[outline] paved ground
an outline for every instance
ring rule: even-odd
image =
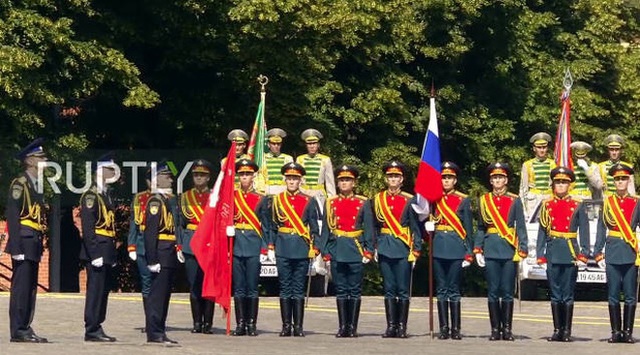
[[[334,335],[337,323],[334,298],[312,298],[305,318],[306,338],[279,338],[278,333],[281,325],[277,298],[265,298],[261,300],[258,327],[261,334],[257,337],[228,337],[223,334],[225,323],[217,309],[214,323],[216,335],[191,334],[188,294],[173,294],[168,320],[169,337],[180,342],[179,346],[148,345],[139,330],[144,321],[140,296],[136,294],[111,294],[109,312],[104,327],[107,333],[118,338],[118,342],[110,344],[83,343],[83,323],[84,297],[77,294],[40,294],[33,327],[39,335],[49,338],[51,344],[25,344],[9,343],[8,306],[9,294],[0,292],[0,354],[88,354],[98,352],[102,354],[156,354],[160,351],[164,354],[276,354],[280,353],[315,354],[337,353],[358,355],[373,352],[384,354],[450,353],[465,354],[481,354],[546,353],[568,351],[582,354],[593,354],[611,351],[629,353],[638,351],[640,345],[607,344],[605,340],[609,333],[607,306],[601,302],[580,302],[576,305],[574,323],[575,343],[549,343],[544,339],[553,330],[548,302],[523,302],[520,312],[516,303],[514,323],[515,342],[488,342],[487,337],[489,329],[485,298],[463,298],[462,315],[463,341],[442,341],[429,338],[428,300],[424,298],[413,298],[408,328],[412,336],[408,339],[382,339],[380,335],[385,326],[383,303],[381,297],[366,297],[363,302],[360,329],[361,337],[356,339],[336,339]],[[437,314],[433,322],[437,328]]]

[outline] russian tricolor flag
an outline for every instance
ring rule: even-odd
[[[421,219],[426,218],[429,212],[429,203],[435,203],[442,197],[443,193],[441,178],[441,167],[440,152],[439,135],[435,103],[435,97],[430,97],[430,115],[428,127],[423,146],[420,165],[419,166],[416,180],[415,189],[419,206],[414,205],[414,209],[420,215]]]

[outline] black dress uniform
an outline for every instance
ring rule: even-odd
[[[209,189],[202,191],[197,191],[194,187],[181,195],[180,200],[180,224],[181,228],[178,238],[179,240],[178,245],[181,249],[185,258],[185,266],[187,277],[190,287],[190,302],[193,324],[192,333],[198,333],[213,334],[212,327],[214,313],[214,302],[203,298],[202,291],[204,273],[197,260],[191,247],[191,241],[195,232],[198,227],[206,206],[208,202],[210,193]],[[199,159],[194,162],[191,169],[191,173],[211,174],[211,164],[203,159]]]
[[[267,254],[267,248],[270,237],[269,221],[271,212],[269,199],[263,195],[256,192],[253,187],[246,191],[238,187],[234,192],[234,200],[235,210],[234,214],[235,236],[233,248],[233,290],[236,321],[237,325],[234,335],[239,336],[245,335],[256,336],[256,324],[259,306],[258,289],[261,265],[259,256]],[[255,174],[258,170],[258,166],[250,160],[242,159],[236,163],[236,174],[248,173]]]
[[[440,326],[440,339],[449,339],[449,330],[448,309],[451,308],[451,339],[461,340],[460,330],[461,316],[460,300],[461,296],[460,288],[463,264],[465,260],[467,267],[473,261],[472,250],[472,239],[473,225],[470,201],[466,195],[455,190],[455,184],[450,191],[444,191],[443,197],[436,203],[432,218],[436,224],[433,240],[433,264],[437,298],[438,314]],[[460,170],[458,166],[451,162],[443,162],[441,168],[442,177],[456,178]]]
[[[480,197],[480,217],[478,221],[478,230],[475,239],[474,253],[477,259],[479,253],[486,261],[486,278],[488,286],[488,305],[491,328],[491,334],[489,340],[501,340],[513,341],[512,328],[513,306],[513,299],[517,266],[516,262],[528,255],[527,236],[522,202],[518,196],[506,191],[500,193],[490,192]],[[497,162],[490,165],[488,169],[490,178],[494,176],[503,176],[508,178],[511,174],[509,165]]]
[[[336,300],[338,313],[339,327],[336,337],[358,337],[357,328],[361,303],[362,282],[364,269],[362,265],[373,258],[373,233],[374,233],[372,208],[370,202],[366,197],[353,194],[347,195],[342,191],[336,196],[330,197],[327,202],[323,219],[321,250],[325,261],[331,261],[331,273],[336,291]],[[356,167],[343,165],[335,171],[336,180],[345,179],[357,180],[359,173]]]
[[[551,306],[554,325],[554,332],[548,341],[571,341],[572,320],[573,314],[575,286],[578,272],[576,262],[581,262],[586,264],[589,251],[589,225],[585,207],[579,200],[567,195],[561,197],[557,196],[554,187],[554,194],[552,198],[544,202],[540,214],[540,224],[537,243],[538,264],[547,264],[547,279],[549,283],[551,294]],[[575,181],[575,175],[570,169],[563,167],[557,167],[551,171],[551,178],[554,186],[559,181],[565,180],[571,182]],[[580,238],[578,243],[578,229]]]
[[[415,197],[399,189],[395,194],[386,190],[376,194],[373,205],[375,216],[374,220],[377,237],[375,241],[383,280],[384,298],[387,328],[382,337],[392,337],[407,338],[407,324],[410,301],[410,286],[413,263],[420,255],[422,241],[420,228],[416,214],[411,205],[415,203]],[[382,170],[385,175],[397,175],[404,176],[406,172],[406,166],[398,161],[392,161],[385,164]]]
[[[304,336],[303,328],[304,312],[304,298],[305,282],[309,268],[309,261],[320,252],[316,245],[319,234],[317,221],[319,220],[317,201],[311,197],[300,192],[300,190],[292,191],[287,190],[273,197],[272,220],[272,244],[268,248],[275,248],[276,263],[280,285],[280,307],[283,326],[280,336],[292,336],[292,316],[293,318],[293,336]],[[300,164],[290,163],[282,166],[281,173],[285,176],[296,176],[301,177],[305,175],[305,169]]]
[[[606,270],[608,293],[609,314],[612,332],[612,336],[608,341],[612,343],[622,342],[634,343],[633,332],[635,314],[637,302],[637,293],[638,285],[637,278],[640,261],[640,254],[638,250],[638,240],[635,231],[640,225],[640,208],[638,204],[640,197],[629,195],[627,191],[621,196],[617,191],[612,195],[605,198],[603,209],[599,220],[594,253],[598,262],[606,259]],[[616,164],[610,168],[608,172],[614,179],[629,179],[634,173],[630,166],[622,164]],[[624,292],[624,324],[622,324],[620,305],[620,291]]]
[[[146,258],[148,267],[160,266],[160,272],[152,272],[152,280],[145,311],[147,342],[170,343],[177,343],[166,336],[166,322],[173,280],[178,261],[176,253],[176,228],[175,221],[177,217],[177,202],[175,196],[171,194],[158,194],[153,195],[148,201],[145,220],[146,226],[144,233]],[[168,166],[159,167],[158,174],[169,173]]]
[[[81,216],[83,235],[83,244],[79,258],[84,261],[87,272],[87,279],[84,316],[85,328],[85,341],[112,342],[117,340],[113,337],[106,336],[101,325],[105,321],[113,267],[117,262],[116,248],[115,217],[114,206],[107,190],[100,192],[95,186],[82,195],[80,200]]]
[[[48,339],[37,336],[31,327],[35,309],[39,263],[43,252],[43,233],[45,229],[45,219],[43,194],[35,190],[35,178],[28,171],[11,182],[8,197],[6,213],[9,236],[5,251],[12,256],[12,274],[9,310],[11,342],[27,342],[46,343]],[[46,160],[42,147],[43,139],[36,139],[18,154],[17,158],[24,162],[30,157],[41,157]]]

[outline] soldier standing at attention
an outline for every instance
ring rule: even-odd
[[[616,164],[609,169],[609,175],[613,177],[616,189],[616,193],[605,198],[603,209],[599,220],[594,253],[599,266],[605,268],[607,277],[609,313],[612,333],[609,343],[635,343],[633,336],[634,321],[637,302],[637,294],[638,286],[637,277],[640,264],[640,254],[638,250],[638,239],[635,231],[640,225],[640,208],[638,208],[639,196],[633,196],[628,193],[628,185],[634,173],[632,168],[623,164]],[[624,323],[622,324],[620,305],[620,291],[624,292]],[[603,252],[606,243],[606,248]]]
[[[591,162],[587,155],[592,149],[592,146],[585,142],[581,141],[575,141],[570,145],[575,165],[580,168],[575,169],[575,180],[570,189],[570,194],[575,197],[581,199],[600,199],[602,190],[601,191],[602,181],[598,164],[594,162]]]
[[[271,208],[268,198],[256,192],[253,186],[254,177],[258,170],[258,166],[253,161],[242,159],[236,163],[236,173],[240,178],[240,187],[234,191],[234,199],[235,211],[234,215],[235,237],[233,248],[233,286],[234,304],[237,327],[232,335],[239,336],[247,335],[256,336],[256,324],[259,306],[258,288],[261,264],[261,260],[266,261],[268,254],[267,248],[270,238],[270,229],[269,224]]]
[[[461,294],[460,289],[462,269],[468,267],[473,262],[472,243],[473,224],[470,201],[466,195],[456,190],[457,178],[460,171],[459,167],[451,162],[443,162],[441,167],[442,185],[445,194],[436,204],[432,219],[437,224],[433,240],[433,264],[436,286],[438,314],[440,326],[440,339],[448,339],[450,335],[453,340],[460,340],[461,307],[460,302]],[[451,333],[449,334],[448,308],[451,308]]]
[[[575,287],[577,277],[578,267],[586,267],[587,257],[589,250],[589,225],[585,207],[580,200],[574,198],[569,195],[569,186],[575,179],[575,175],[570,169],[563,167],[557,167],[551,171],[553,197],[544,202],[540,214],[540,225],[537,240],[537,248],[538,264],[546,268],[551,296],[551,307],[554,326],[553,335],[546,340],[551,341],[558,341],[571,342],[571,337]],[[577,239],[578,229],[580,236],[579,243]]]
[[[243,159],[250,159],[250,155],[246,154],[247,144],[249,137],[246,132],[240,129],[234,129],[230,131],[227,137],[230,142],[236,142],[236,161]],[[239,179],[236,175],[235,180],[235,187],[237,188],[239,185]],[[220,162],[222,168],[227,158],[225,156]]]
[[[296,162],[304,167],[306,172],[304,184],[303,183],[302,188],[305,192],[313,197],[317,196],[321,197],[320,203],[324,203],[324,197],[328,196],[330,197],[336,195],[335,183],[333,173],[333,169],[330,157],[319,153],[320,144],[319,142],[323,137],[321,133],[314,129],[307,129],[301,133],[302,140],[306,143],[307,153],[297,157]]]
[[[280,285],[280,307],[283,326],[279,336],[292,336],[292,316],[293,318],[293,336],[304,337],[303,327],[304,311],[304,298],[305,282],[309,268],[309,260],[319,254],[316,244],[319,233],[317,221],[319,220],[317,201],[311,197],[300,192],[299,188],[302,178],[305,174],[305,168],[296,163],[290,163],[281,167],[281,173],[285,178],[287,190],[273,197],[272,220],[272,241],[274,245],[269,245],[269,250],[275,248],[276,263]]]
[[[145,219],[145,252],[147,266],[152,275],[151,287],[145,310],[147,342],[153,343],[174,344],[178,343],[166,337],[166,322],[174,275],[177,267],[176,222],[178,216],[176,198],[171,189],[173,180],[171,171],[166,163],[159,163],[157,170],[157,189],[147,203]]]
[[[180,198],[180,229],[178,245],[183,254],[187,278],[190,286],[190,302],[193,324],[192,333],[212,334],[212,325],[214,314],[214,302],[202,298],[202,290],[204,274],[190,246],[192,238],[200,222],[209,199],[210,192],[208,184],[210,180],[212,167],[210,163],[202,159],[196,159],[191,167],[191,171],[194,187],[183,193]],[[179,257],[181,253],[177,252]]]
[[[38,163],[47,161],[47,157],[42,147],[43,139],[39,138],[32,142],[18,153],[16,157],[21,161],[25,172],[11,182],[9,191],[6,211],[7,223],[9,237],[6,247],[5,252],[11,255],[12,267],[13,272],[11,282],[9,310],[10,342],[48,343],[47,339],[36,335],[31,325],[35,311],[39,265],[43,251],[43,234],[46,228],[44,197],[41,191],[37,191],[35,187],[38,181]]]
[[[370,201],[364,196],[355,195],[354,190],[359,173],[355,166],[343,165],[335,171],[339,194],[328,199],[323,220],[321,249],[325,260],[329,261],[332,268],[332,275],[336,291],[336,298],[339,326],[336,337],[358,337],[357,328],[361,303],[362,282],[364,269],[363,264],[369,263],[373,256],[373,215]]]
[[[621,136],[617,134],[611,134],[605,138],[604,143],[607,148],[609,159],[600,163],[599,162],[601,176],[603,183],[602,188],[605,196],[613,195],[616,191],[614,181],[612,176],[608,174],[609,169],[615,164],[620,163],[628,166],[633,169],[633,164],[621,160],[622,155],[625,142]],[[634,177],[632,174],[629,179],[628,191],[631,196],[636,194]]]
[[[148,200],[152,196],[150,187],[151,183],[150,170],[147,170],[145,180],[147,189],[136,194],[133,199],[131,206],[131,210],[129,223],[128,246],[127,248],[129,257],[131,260],[136,262],[140,279],[142,297],[143,301],[143,309],[146,308],[146,304],[151,284],[151,274],[146,264],[144,245],[145,213]],[[145,332],[144,327],[141,332]]]
[[[491,329],[490,341],[501,340],[514,341],[512,331],[513,303],[517,266],[516,262],[528,255],[526,226],[520,198],[516,195],[508,192],[508,179],[511,174],[511,170],[507,164],[498,162],[490,165],[488,169],[492,191],[481,196],[479,203],[480,209],[480,216],[474,250],[477,262],[480,267],[486,267],[486,276],[488,287],[488,305]]]
[[[266,183],[265,193],[270,196],[275,195],[286,190],[286,188],[280,170],[285,164],[295,161],[292,156],[281,152],[283,140],[286,136],[286,132],[279,128],[273,128],[267,131],[267,144],[270,150],[265,155],[265,161],[266,167],[262,169],[265,178],[264,179]]]
[[[548,148],[551,141],[551,136],[544,132],[538,132],[529,139],[535,156],[531,159],[524,162],[522,166],[519,195],[523,199],[525,211],[527,217],[532,213],[537,205],[551,194],[550,188],[549,173],[555,166],[555,161],[548,156]]]
[[[376,194],[374,201],[375,222],[377,231],[377,251],[379,264],[383,279],[384,299],[387,328],[382,337],[387,338],[407,338],[407,323],[410,304],[410,285],[412,273],[412,269],[415,265],[415,261],[420,255],[422,241],[420,228],[416,214],[411,206],[416,200],[412,195],[402,191],[402,186],[406,172],[406,166],[398,161],[394,160],[385,164],[383,168],[387,189]]]
[[[108,186],[107,181],[115,176],[114,163],[109,153],[98,160],[94,175],[95,185],[81,196],[80,202],[83,237],[83,245],[81,249],[80,259],[86,261],[87,278],[84,315],[85,329],[84,341],[99,342],[115,342],[116,338],[106,335],[101,325],[105,320],[112,276],[112,268],[116,265],[117,259],[115,221],[115,209]]]

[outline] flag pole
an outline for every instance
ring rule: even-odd
[[[234,239],[235,235],[233,236],[229,236],[229,252],[227,253],[230,273],[229,282],[229,298],[231,299],[232,292],[233,266],[233,257]],[[231,321],[231,310],[230,306],[227,310],[226,325],[226,335],[228,336],[230,335]]]

